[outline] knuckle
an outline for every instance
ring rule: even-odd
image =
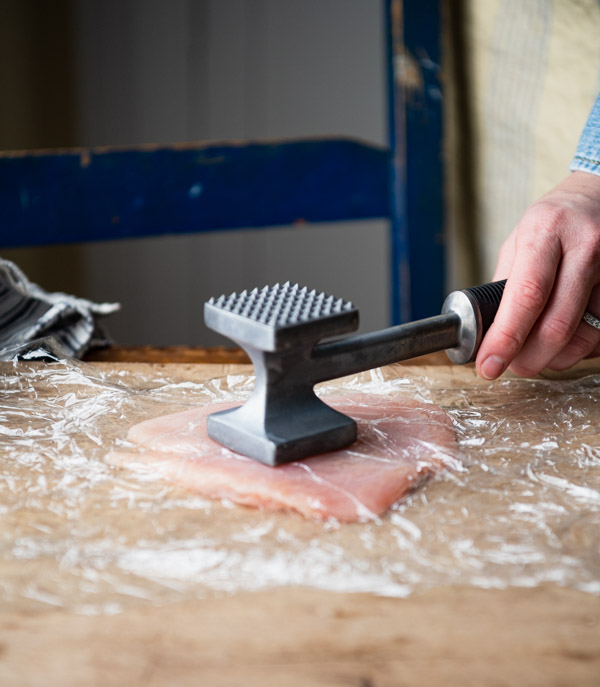
[[[581,245],[581,255],[582,269],[588,271],[597,271],[600,266],[600,232],[596,231],[583,238]]]
[[[519,306],[530,312],[539,313],[543,308],[547,300],[547,296],[542,286],[536,281],[526,279],[520,282],[515,298]]]
[[[567,221],[568,209],[561,205],[556,203],[543,200],[540,200],[529,208],[525,216],[528,222],[535,225],[537,237],[553,234],[557,225],[562,225]]]
[[[575,333],[565,348],[564,353],[570,357],[568,358],[580,359],[588,355],[593,349],[595,345],[595,342],[591,341],[586,337],[578,333]]]
[[[518,359],[513,361],[510,367],[511,371],[521,377],[533,377],[541,371],[541,367],[540,369],[524,363]]]
[[[508,357],[514,357],[524,344],[525,336],[506,327],[498,327],[496,330],[495,335],[497,343],[497,347],[503,351],[505,355],[508,354]]]
[[[571,322],[560,317],[554,316],[548,316],[540,327],[540,338],[552,347],[556,347],[566,344],[571,338],[573,334],[573,330],[575,325]]]

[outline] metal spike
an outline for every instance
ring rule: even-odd
[[[232,312],[239,314],[244,304],[244,299],[247,294],[246,290],[245,290],[241,292],[236,300],[235,304],[233,308]]]
[[[234,293],[230,294],[223,306],[225,310],[231,311],[233,306],[235,305],[236,297],[237,299],[237,295],[234,291]]]

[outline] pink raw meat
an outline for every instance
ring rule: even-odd
[[[240,504],[274,510],[295,510],[308,517],[333,518],[345,522],[377,518],[416,485],[421,477],[437,472],[451,459],[455,450],[454,435],[450,418],[437,406],[409,401],[356,393],[350,395],[326,398],[329,404],[358,421],[358,441],[350,447],[274,468],[228,450],[209,438],[206,432],[206,415],[236,404],[217,404],[176,413],[145,421],[131,427],[127,438],[142,448],[140,452],[115,451],[107,455],[108,462],[117,465],[143,469],[165,477],[188,489],[212,498],[225,498]]]

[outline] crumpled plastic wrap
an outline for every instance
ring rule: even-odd
[[[358,391],[436,404],[450,415],[458,447],[443,469],[378,520],[348,524],[306,519],[297,514],[262,511],[200,497],[145,472],[114,468],[103,460],[108,450],[128,448],[127,429],[141,420],[217,401],[245,400],[254,382],[248,368],[232,370],[214,366],[215,379],[204,379],[204,366],[89,364],[68,360],[54,363],[26,362],[1,364],[0,472],[0,595],[5,606],[23,609],[49,604],[83,613],[112,613],[137,602],[159,604],[220,593],[285,585],[307,586],[336,591],[402,596],[439,585],[473,585],[486,588],[529,586],[550,582],[600,594],[600,373],[567,380],[503,378],[491,383],[478,379],[472,369],[452,366],[391,366],[321,386],[320,394]]]

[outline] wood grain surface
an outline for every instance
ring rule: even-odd
[[[0,606],[0,685],[10,687],[55,685],[156,687],[164,685],[258,686],[373,687],[469,685],[600,686],[600,596],[550,584],[530,588],[484,589],[462,586],[447,586],[424,590],[402,600],[366,594],[342,594],[298,587],[275,588],[256,592],[241,592],[155,606],[144,600],[128,604],[115,615],[84,615],[68,609],[34,606],[15,610]],[[124,362],[98,364],[103,369],[130,370],[130,382],[142,371],[169,369],[175,377],[200,380],[227,369],[220,364],[192,364],[187,357],[185,364],[157,363],[134,366]],[[437,375],[451,383],[456,368],[439,364]],[[597,364],[585,363],[585,371],[600,368]]]
[[[338,594],[302,589],[278,589],[155,608],[146,606],[111,616],[81,616],[62,611],[16,615],[0,614],[0,684],[7,686],[89,685],[142,687],[206,685],[228,687],[243,685],[262,687],[383,687],[461,685],[465,687],[526,685],[538,687],[598,686],[600,673],[600,598],[571,590],[547,586],[532,589],[486,590],[467,588],[440,588],[402,600],[363,595]]]

